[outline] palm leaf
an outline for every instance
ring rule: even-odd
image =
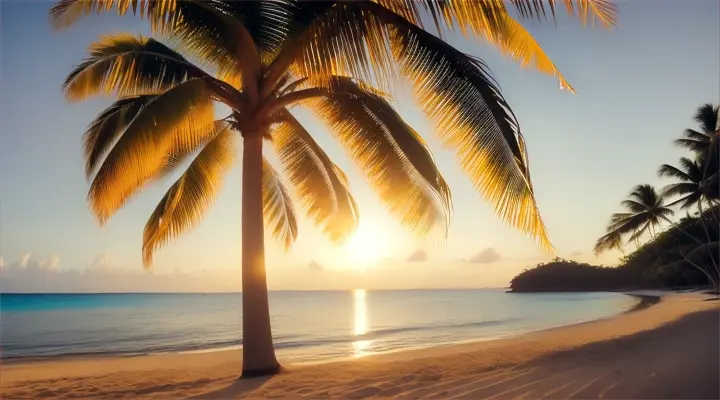
[[[399,218],[403,225],[419,236],[424,236],[439,225],[446,227],[449,216],[449,206],[446,195],[436,189],[446,184],[438,174],[439,180],[428,182],[413,164],[395,138],[391,131],[401,129],[406,132],[395,132],[395,135],[402,135],[407,142],[417,135],[406,125],[387,113],[380,113],[378,109],[368,109],[368,94],[358,95],[363,89],[349,81],[344,86],[355,93],[348,91],[329,92],[328,96],[314,101],[312,108],[331,129],[366,176],[368,181],[391,213]],[[420,157],[419,152],[410,157]],[[402,146],[410,147],[409,142]],[[415,147],[424,147],[421,143]]]
[[[391,105],[373,88],[355,83],[351,79],[343,77],[336,77],[330,82],[333,91],[341,94],[343,100],[355,103],[354,107],[362,107],[385,125],[387,134],[391,137],[400,152],[440,198],[449,216],[451,212],[452,201],[449,187],[437,167],[433,156],[425,142],[415,130],[407,124]]]
[[[260,55],[257,50],[255,40],[245,25],[248,21],[248,15],[255,15],[258,8],[262,8],[262,2],[228,2],[215,0],[208,2],[193,0],[179,2],[173,13],[174,23],[158,32],[170,36],[185,53],[217,69],[217,76],[237,88],[247,86],[248,92],[254,95],[257,83],[260,78]],[[239,8],[245,11],[244,17],[236,12]]]
[[[306,214],[315,225],[321,227],[326,235],[335,243],[341,243],[357,229],[359,213],[355,201],[351,195],[345,175],[329,158],[303,126],[291,114],[285,112],[281,123],[272,132],[272,144],[278,155],[287,176]]]
[[[481,194],[492,204],[497,215],[507,222],[538,240],[542,248],[551,249],[546,230],[536,205],[528,168],[528,161],[524,142],[514,115],[482,62],[471,58],[439,39],[387,10],[363,3],[363,7],[370,10],[386,23],[392,34],[390,41],[394,55],[401,65],[401,73],[410,80],[413,85],[417,102],[436,125],[436,130],[446,146],[456,151],[459,163]]]
[[[225,174],[233,165],[236,153],[234,132],[223,128],[197,155],[179,179],[172,185],[149,218],[144,230],[142,251],[144,264],[146,268],[152,265],[154,251],[198,224],[219,193],[222,186],[222,179]]]
[[[679,188],[675,185],[669,185],[664,188],[665,194],[669,196],[681,195],[685,195],[679,199],[668,204],[669,208],[670,207],[680,204],[680,209],[686,209],[691,207],[697,204],[702,198],[702,193],[698,191],[698,186],[694,186],[694,190],[689,192],[687,188]],[[677,184],[680,185],[687,185],[685,184]]]
[[[445,28],[460,30],[466,36],[472,34],[483,38],[496,47],[505,55],[519,62],[522,67],[532,67],[540,72],[556,77],[562,89],[566,89],[574,93],[574,90],[530,33],[509,14],[504,1],[500,0],[468,1],[405,0],[382,0],[381,4],[418,26],[422,27],[422,22],[419,16],[422,8],[434,17],[439,34]]]
[[[120,99],[115,102],[97,116],[91,123],[83,137],[86,165],[86,175],[89,180],[94,173],[100,160],[122,134],[125,129],[130,123],[145,106],[156,99],[158,95],[147,95],[143,96],[134,96]]]
[[[701,128],[704,133],[709,135],[720,129],[720,106],[713,107],[713,105],[708,103],[703,105],[704,106],[699,107],[694,117],[695,121],[699,123]]]
[[[108,154],[94,178],[88,196],[91,209],[102,224],[115,212],[140,188],[159,173],[167,163],[171,154],[182,149],[197,149],[213,131],[214,109],[210,91],[202,80],[191,80],[176,86],[158,97],[143,108],[133,120]]]
[[[295,19],[289,26],[288,39],[271,65],[268,79],[272,81],[279,78],[282,73],[289,70],[295,77],[307,77],[314,86],[327,86],[332,75],[350,76],[365,82],[373,82],[385,90],[392,86],[394,67],[387,43],[387,35],[382,23],[373,15],[368,13],[355,2],[320,2],[297,2],[297,11],[293,14]]]
[[[627,243],[632,243],[630,242],[638,241],[649,229],[651,225],[648,221],[642,227],[634,231],[632,235],[628,238]]]
[[[584,25],[589,21],[594,25],[597,20],[606,27],[611,27],[617,25],[617,6],[608,0],[564,0],[565,6],[569,15],[579,17]],[[546,10],[544,6],[544,0],[509,0],[515,7],[522,18],[536,18],[539,20],[547,16]],[[556,4],[557,0],[547,0],[549,13],[555,18]]]
[[[668,177],[683,181],[691,181],[692,179],[687,172],[681,170],[674,166],[667,164],[662,164],[658,170],[658,177]]]
[[[622,249],[622,238],[620,234],[616,231],[612,231],[598,239],[594,247],[594,251],[596,255],[608,250],[617,249]]]
[[[133,96],[159,93],[189,79],[208,76],[203,71],[188,62],[183,56],[154,39],[127,35],[114,35],[105,37],[89,46],[89,56],[69,74],[62,87],[67,98],[72,101],[82,100],[88,97],[102,93],[108,94],[115,93],[119,96]]]
[[[497,28],[490,26],[486,29],[480,30],[480,34],[486,38],[489,42],[499,49],[502,54],[510,57],[520,63],[521,67],[531,67],[545,74],[553,76],[557,79],[561,89],[575,93],[574,89],[567,81],[559,70],[537,42],[526,29],[509,15],[505,13],[499,19]]]
[[[53,26],[57,29],[61,29],[66,28],[74,24],[82,17],[102,12],[110,11],[115,6],[119,15],[124,15],[131,9],[134,14],[139,11],[141,16],[150,18],[154,25],[163,25],[167,24],[170,18],[171,14],[175,9],[177,5],[177,0],[59,0],[50,8],[50,19]]]
[[[266,159],[263,158],[262,182],[263,200],[263,216],[273,235],[281,244],[286,251],[295,240],[297,236],[297,222],[295,213],[289,193],[282,183],[277,173]]]

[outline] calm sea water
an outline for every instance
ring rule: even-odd
[[[356,290],[352,291],[279,291],[270,294],[273,331],[279,354],[286,361],[311,362],[477,340],[489,340],[547,328],[608,317],[630,308],[636,302],[630,296],[614,293],[513,294],[498,290],[438,290],[372,291]],[[68,355],[134,354],[217,350],[241,347],[242,301],[240,294],[40,294],[24,295],[2,294],[0,298],[0,343],[3,359]]]

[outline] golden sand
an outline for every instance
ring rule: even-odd
[[[239,351],[11,363],[3,365],[0,381],[3,399],[71,398],[134,399],[174,399],[187,398],[230,399],[244,397],[364,398],[368,397],[498,399],[625,398],[720,398],[718,349],[720,302],[698,293],[668,294],[658,305],[608,319],[532,333],[509,339],[416,350],[310,366],[286,366],[288,371],[271,378],[236,380],[240,370],[240,355]]]

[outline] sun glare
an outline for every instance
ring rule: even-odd
[[[371,264],[376,263],[386,257],[387,257],[390,244],[389,235],[378,225],[361,224],[359,228],[344,246],[347,261],[356,266],[367,266]]]

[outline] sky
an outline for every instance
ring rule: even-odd
[[[440,243],[420,243],[391,218],[327,130],[305,110],[295,113],[336,163],[348,173],[361,214],[359,232],[342,247],[334,246],[304,219],[300,222],[298,239],[287,253],[268,236],[265,244],[270,289],[314,289],[470,287],[501,287],[522,270],[557,256],[598,264],[617,265],[619,252],[596,257],[591,252],[608,219],[635,184],[648,183],[661,186],[667,183],[655,176],[659,164],[674,162],[685,153],[671,144],[685,128],[693,127],[692,114],[701,103],[720,103],[720,14],[717,0],[636,0],[619,2],[620,26],[613,30],[583,28],[579,22],[561,15],[556,28],[552,23],[523,22],[577,91],[576,95],[561,91],[553,78],[521,67],[478,39],[449,36],[450,44],[487,62],[519,120],[528,145],[532,177],[537,201],[556,251],[552,254],[540,251],[533,241],[496,218],[489,204],[480,197],[454,161],[452,153],[440,147],[432,127],[402,87],[394,104],[402,116],[427,140],[453,193],[454,213],[447,239]],[[153,291],[232,291],[240,289],[240,168],[227,175],[223,192],[200,226],[158,252],[152,271],[142,270],[141,241],[145,222],[171,182],[145,190],[101,228],[87,209],[81,138],[90,120],[113,100],[100,98],[81,103],[67,103],[59,89],[65,77],[85,55],[87,46],[104,34],[123,32],[149,34],[147,24],[138,18],[106,14],[86,18],[69,30],[54,33],[47,20],[50,1],[0,0],[0,218],[0,291],[94,292]]]

